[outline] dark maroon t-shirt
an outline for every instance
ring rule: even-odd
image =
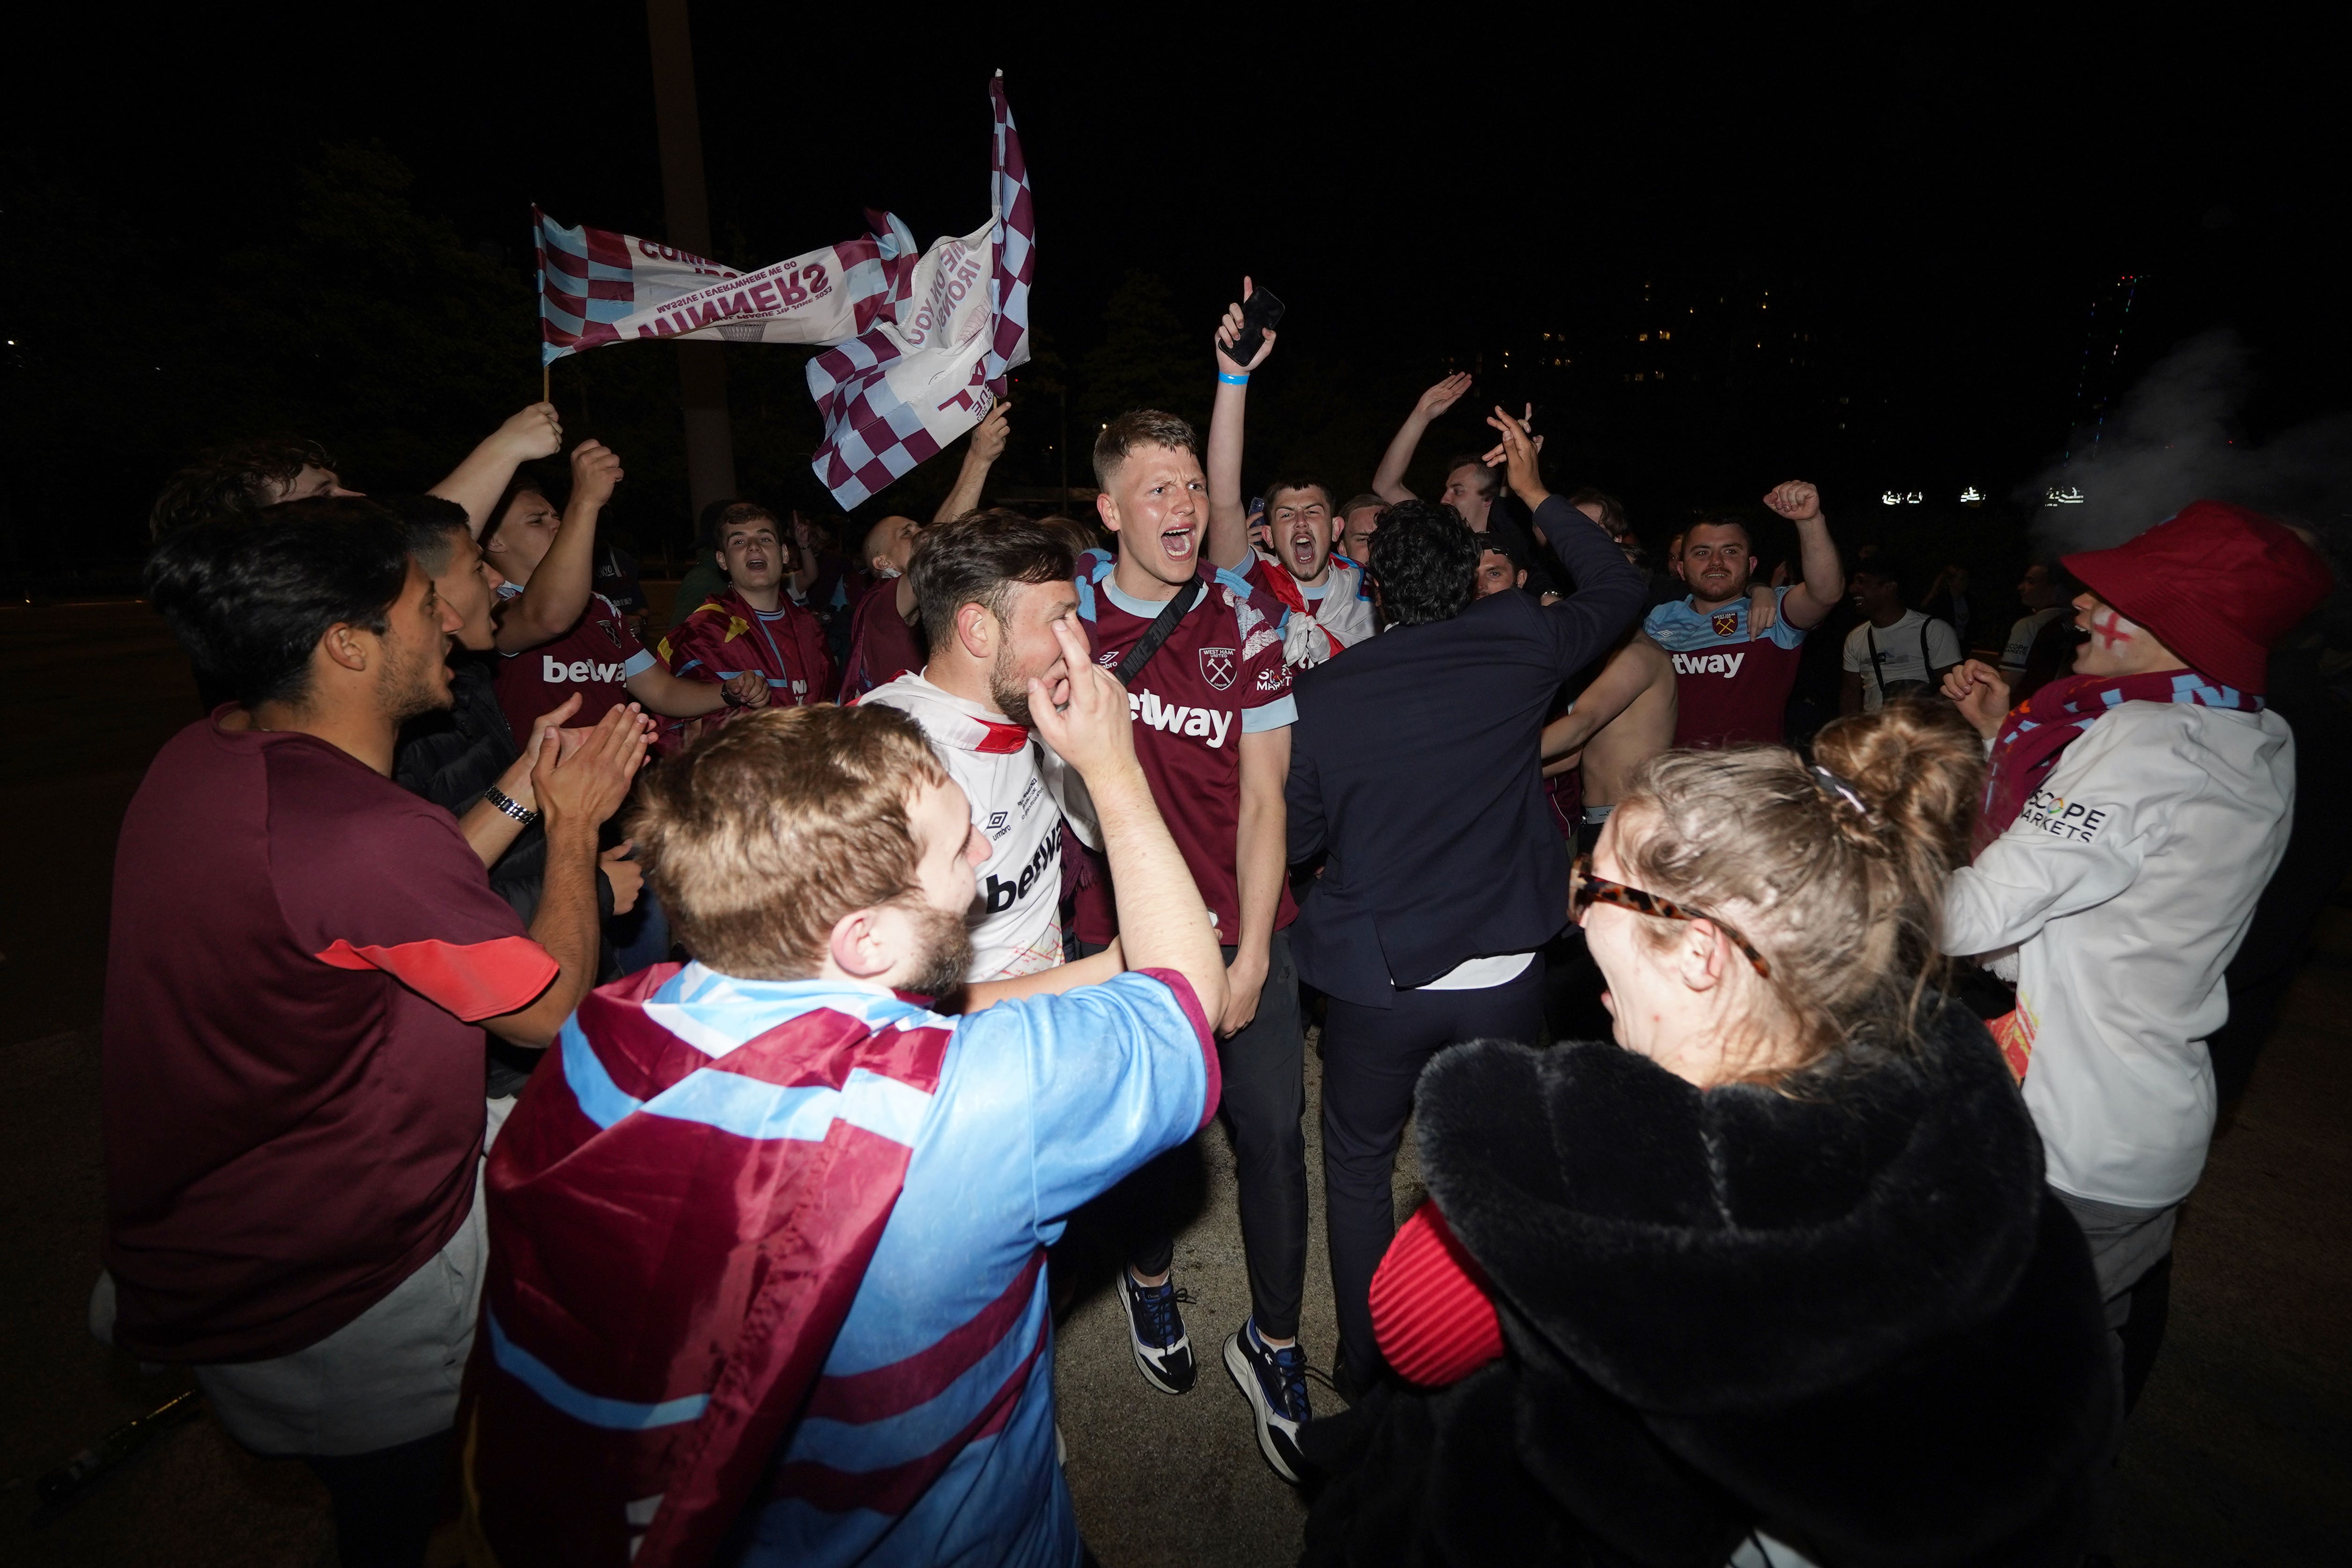
[[[1201,579],[1193,603],[1128,689],[1136,752],[1161,816],[1203,899],[1222,945],[1237,944],[1241,929],[1237,868],[1241,788],[1241,734],[1285,727],[1295,721],[1296,707],[1281,643],[1263,595],[1254,595],[1246,579],[1221,570]],[[1118,590],[1099,555],[1089,555],[1082,568],[1081,616],[1088,621],[1091,648],[1098,665],[1115,668],[1148,630],[1162,605],[1130,600]],[[1101,946],[1118,933],[1115,899],[1108,879],[1096,879],[1077,890],[1074,925],[1079,940]],[[1286,929],[1297,916],[1286,879],[1279,886],[1273,929]]]
[[[556,976],[556,962],[527,936],[449,815],[318,738],[290,732],[221,731],[217,713],[184,730],[159,752],[125,816],[115,868],[101,1065],[110,1216],[104,1258],[118,1287],[117,1343],[148,1359],[205,1363],[257,1360],[302,1350],[357,1318],[443,1247],[469,1212],[484,1127],[484,1034],[472,1021],[522,1008]]]
[[[583,615],[561,638],[499,658],[495,688],[520,751],[527,748],[532,724],[539,717],[556,709],[576,689],[583,697],[582,706],[567,723],[575,727],[593,726],[613,708],[631,700],[625,682],[660,664],[653,653],[644,648],[618,605],[600,593],[592,593]],[[509,585],[507,603],[522,591]]]
[[[839,698],[845,704],[909,672],[920,672],[928,657],[920,627],[908,624],[897,612],[895,581],[879,581],[857,602],[853,614],[850,653],[845,660]]]

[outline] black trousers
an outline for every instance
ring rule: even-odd
[[[1359,1380],[1370,1378],[1381,1364],[1368,1303],[1371,1279],[1395,1232],[1392,1184],[1397,1152],[1421,1070],[1433,1054],[1451,1044],[1491,1037],[1534,1044],[1544,1023],[1544,965],[1539,958],[1511,982],[1477,991],[1399,991],[1391,1008],[1377,1008],[1329,997],[1323,1035],[1322,1119],[1329,1252],[1341,1338],[1349,1370]]]
[[[1223,1112],[1231,1130],[1235,1152],[1239,1210],[1255,1322],[1262,1334],[1277,1340],[1296,1337],[1303,1295],[1307,1222],[1304,1135],[1303,1037],[1297,976],[1286,932],[1277,930],[1270,941],[1268,973],[1255,1016],[1246,1027],[1219,1043]],[[1172,1266],[1172,1208],[1181,1149],[1139,1170],[1108,1195],[1121,1230],[1133,1240],[1129,1261],[1138,1277],[1159,1275]],[[1223,953],[1229,963],[1236,950],[1226,946]]]
[[[307,1465],[326,1487],[332,1503],[340,1562],[347,1568],[414,1568],[425,1560],[430,1535],[439,1515],[454,1433],[444,1431],[398,1447],[354,1456],[306,1458]]]

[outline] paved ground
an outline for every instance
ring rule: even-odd
[[[205,1416],[173,1431],[73,1510],[37,1523],[27,1479],[186,1385],[176,1372],[148,1373],[90,1341],[81,1324],[103,1211],[94,1028],[102,996],[105,918],[116,824],[150,754],[195,709],[192,682],[151,616],[136,605],[0,610],[0,691],[7,703],[0,760],[0,818],[15,826],[0,934],[0,1254],[11,1260],[0,1325],[0,1563],[315,1568],[333,1563],[323,1495],[299,1466],[246,1457]],[[2340,1564],[2352,1533],[2352,907],[2336,907],[2246,1097],[2224,1129],[2179,1237],[2171,1331],[2121,1459],[2126,1517],[2118,1560],[2126,1564]],[[1070,1482],[1089,1541],[1108,1565],[1288,1563],[1298,1550],[1299,1504],[1258,1458],[1241,1396],[1223,1375],[1217,1351],[1247,1310],[1225,1139],[1204,1136],[1177,1263],[1203,1374],[1192,1394],[1171,1399],[1146,1387],[1129,1359],[1105,1261],[1074,1247],[1068,1270],[1084,1283],[1062,1327],[1056,1361]],[[1327,1366],[1334,1341],[1318,1180],[1309,1184],[1315,1210],[1304,1336],[1315,1363]],[[1398,1179],[1401,1203],[1417,1195],[1409,1159]]]

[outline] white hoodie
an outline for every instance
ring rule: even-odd
[[[2201,1173],[2217,1108],[2206,1039],[2229,1016],[2223,977],[2287,842],[2294,789],[2292,731],[2277,714],[2132,700],[2098,718],[2067,750],[2016,821],[1949,884],[1945,949],[1956,954],[1996,955],[2014,947],[2019,1007],[2011,1027],[2032,1048],[2022,1095],[2045,1143],[2048,1180],[2064,1194],[2133,1207],[2166,1207],[2189,1194]]]

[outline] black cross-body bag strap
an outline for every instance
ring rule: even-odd
[[[1167,602],[1139,641],[1115,668],[1115,676],[1123,687],[1129,686],[1164,643],[1202,592],[1196,581],[1185,586],[1197,589],[1190,595],[1182,587]]]

